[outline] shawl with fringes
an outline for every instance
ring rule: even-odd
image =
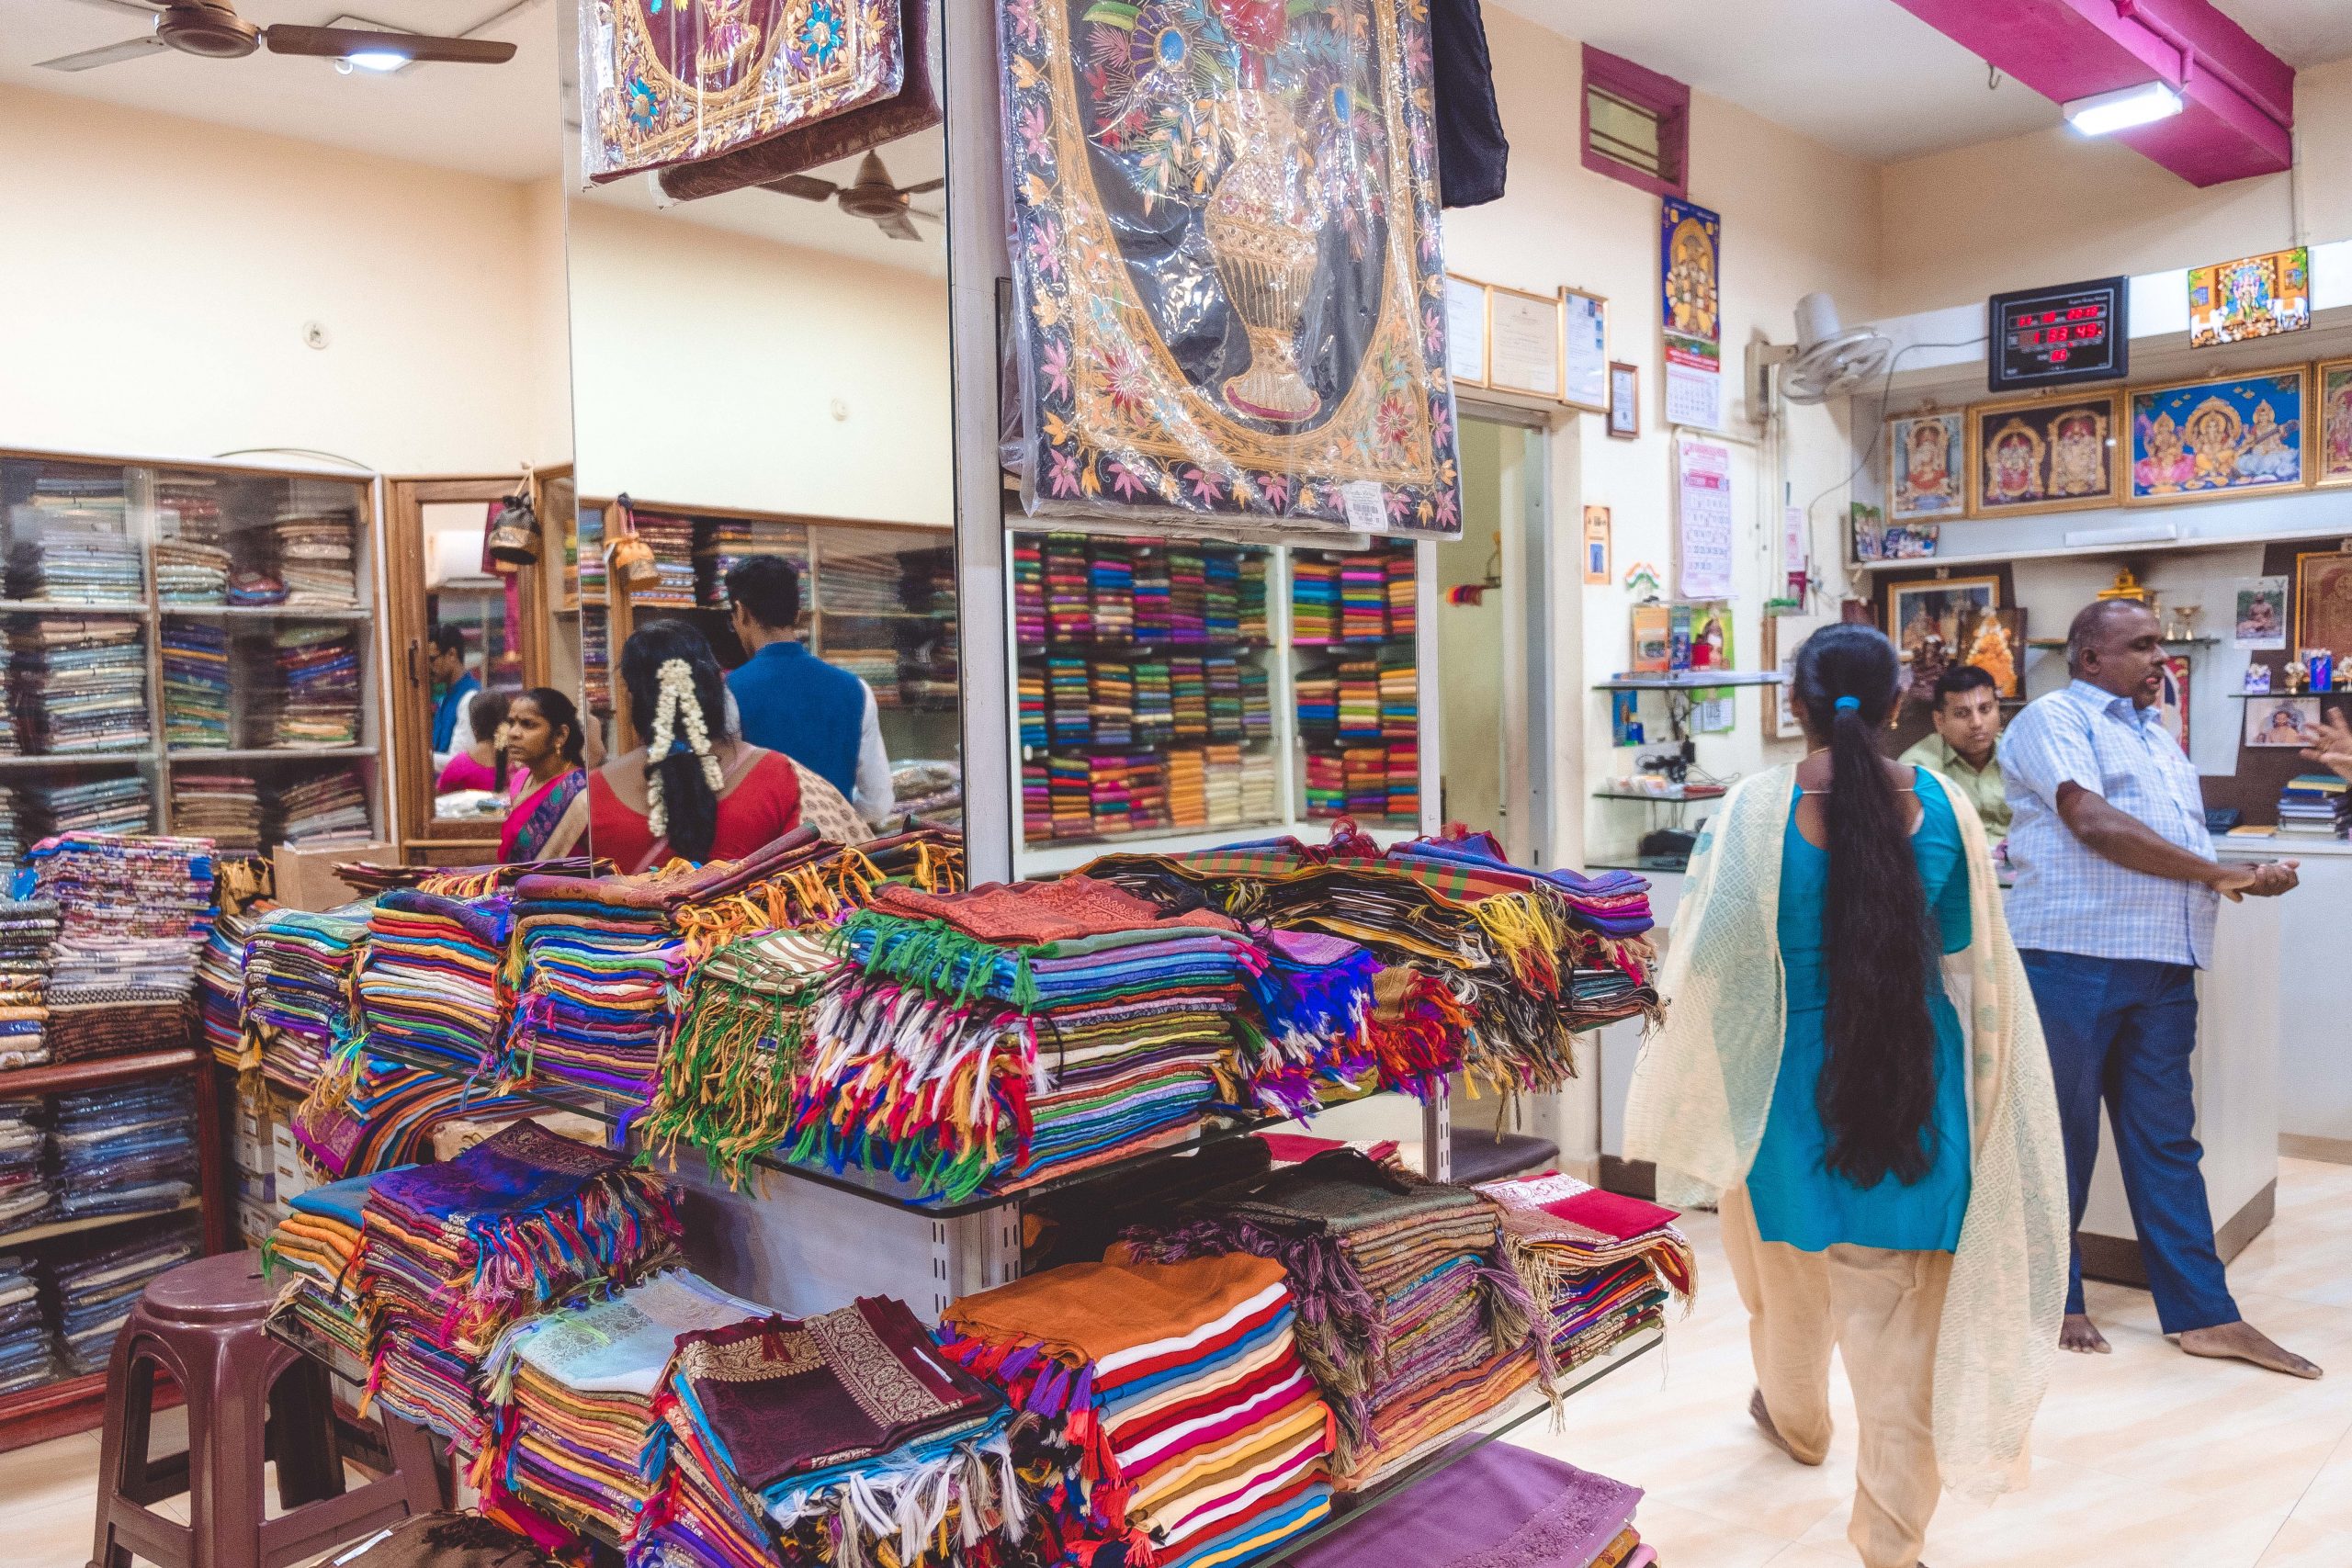
[[[1971,882],[1972,945],[1944,960],[1944,980],[1967,1038],[1973,1156],[1970,1196],[1946,1295],[1935,1355],[1933,1409],[1938,1462],[1948,1488],[1983,1497],[2025,1483],[2029,1429],[2051,1375],[2068,1273],[2068,1190],[2050,1066],[2031,994],[2007,925],[1983,829],[1973,811],[1956,812]],[[1626,1156],[1657,1163],[1660,1200],[1681,1206],[1707,1202],[1747,1179],[1770,1110],[1786,1031],[1785,981],[1779,955],[1778,915],[1782,849],[1793,797],[1793,765],[1740,782],[1700,838],[1676,919],[1661,987],[1669,1005],[1665,1025],[1645,1045],[1633,1078],[1626,1116]]]

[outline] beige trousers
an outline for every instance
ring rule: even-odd
[[[1758,1385],[1775,1427],[1802,1462],[1821,1463],[1830,1445],[1829,1363],[1833,1345],[1843,1357],[1859,1418],[1856,1501],[1848,1534],[1868,1568],[1915,1568],[1940,1492],[1931,1419],[1933,1360],[1952,1255],[1836,1245],[1818,1254],[1760,1239],[1744,1186],[1724,1194],[1720,1224],[1727,1259],[1747,1313]]]

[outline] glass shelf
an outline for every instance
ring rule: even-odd
[[[1684,805],[1720,800],[1727,796],[1728,789],[1714,788],[1695,794],[1682,793],[1656,793],[1630,790],[1596,789],[1589,792],[1591,798],[1637,801],[1654,804]]]
[[[1694,691],[1742,686],[1762,686],[1784,684],[1784,677],[1778,671],[1749,672],[1733,671],[1691,671],[1679,674],[1623,674],[1593,684],[1593,691]]]
[[[2337,687],[2325,692],[2305,691],[2301,692],[2228,693],[2227,696],[2241,700],[2266,701],[2299,698],[2352,698],[2352,688]]]

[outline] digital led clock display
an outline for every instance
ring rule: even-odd
[[[1994,393],[2120,378],[2128,373],[2127,278],[2114,278],[1996,295],[1989,300],[1988,387]]]

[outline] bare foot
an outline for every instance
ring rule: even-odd
[[[2059,1343],[2063,1349],[2077,1353],[2110,1354],[2111,1348],[2086,1314],[2067,1314],[2064,1319]]]
[[[2237,1359],[2271,1371],[2303,1379],[2317,1380],[2324,1371],[2312,1362],[2280,1347],[2247,1323],[2241,1321],[2182,1332],[2177,1338],[2181,1349],[2191,1355],[2220,1359]]]
[[[1799,1463],[1819,1464],[1820,1461],[1806,1461],[1796,1454],[1773,1423],[1759,1388],[1752,1393],[1749,1414],[1762,1434],[1772,1444]]]

